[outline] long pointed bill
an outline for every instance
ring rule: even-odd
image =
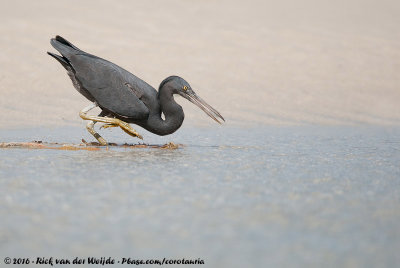
[[[222,123],[217,119],[222,119],[224,122],[225,120],[219,112],[208,104],[202,99],[195,94],[186,94],[182,96],[184,97],[193,103],[201,109],[209,116],[214,120],[220,124]]]

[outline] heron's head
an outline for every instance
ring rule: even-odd
[[[176,76],[170,76],[161,83],[160,88],[166,83],[173,89],[173,94],[178,94],[191,102],[197,106],[205,112],[209,116],[217,122],[221,124],[221,120],[226,121],[218,111],[208,104],[195,93],[187,81],[180,77]]]

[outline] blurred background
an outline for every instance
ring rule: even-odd
[[[222,1],[104,1],[9,1],[1,0],[0,52],[0,123],[2,127],[29,125],[82,125],[77,112],[89,102],[77,93],[63,68],[47,55],[45,51],[54,51],[48,40],[56,35],[61,35],[83,50],[111,61],[125,68],[158,89],[160,82],[169,75],[178,75],[186,79],[198,93],[225,116],[230,125],[259,124],[377,124],[392,125],[400,123],[400,31],[400,3],[394,0],[307,1]],[[208,118],[198,109],[184,100],[178,99],[187,114],[185,124],[201,125],[209,122]]]

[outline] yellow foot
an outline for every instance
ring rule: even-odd
[[[105,124],[100,127],[100,129],[103,129],[115,127],[120,127],[123,131],[132,136],[135,137],[142,139],[144,138],[138,133],[127,123],[121,120],[117,119],[116,123],[111,123]]]
[[[93,126],[95,122],[100,122],[105,123],[107,124],[102,127],[105,128],[119,126],[122,130],[131,136],[136,137],[140,139],[144,138],[138,133],[127,123],[123,121],[116,118],[111,118],[99,116],[95,116],[87,115],[88,112],[92,109],[98,106],[97,105],[96,103],[93,104],[81,110],[79,114],[80,117],[85,120],[89,120],[93,121],[93,125],[90,127],[88,127],[89,132],[101,143],[105,143],[105,142],[104,138],[103,140],[100,135],[94,132],[93,127]],[[99,140],[99,135],[102,140]]]
[[[118,124],[114,124],[108,123],[110,124],[105,124],[100,127],[100,129],[103,129],[115,127],[119,127],[119,125]]]
[[[119,120],[118,124],[122,130],[131,136],[136,137],[140,139],[143,139],[143,137],[127,123],[123,121]]]

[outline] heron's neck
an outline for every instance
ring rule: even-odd
[[[153,123],[154,132],[159,135],[166,135],[170,134],[174,132],[182,125],[184,118],[184,113],[182,107],[175,102],[173,95],[173,90],[169,87],[161,87],[158,94],[161,112],[164,114],[165,120],[161,119],[161,113],[157,115]]]

